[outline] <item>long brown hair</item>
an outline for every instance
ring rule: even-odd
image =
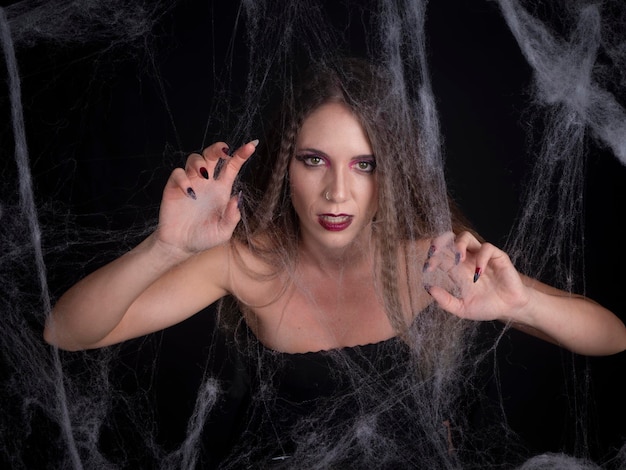
[[[394,85],[393,76],[381,67],[357,58],[338,58],[334,60],[315,63],[305,70],[297,88],[286,90],[283,102],[242,181],[243,194],[242,220],[233,237],[278,271],[293,269],[298,258],[298,240],[299,222],[290,200],[288,166],[295,153],[296,138],[303,122],[312,111],[327,102],[339,102],[348,107],[366,131],[375,156],[378,187],[378,210],[373,222],[373,235],[375,242],[376,276],[387,313],[394,328],[400,333],[406,330],[407,306],[400,301],[398,279],[403,278],[410,284],[407,291],[412,293],[412,276],[399,273],[398,253],[404,253],[407,267],[413,259],[407,251],[415,240],[436,235],[441,229],[441,218],[447,218],[450,227],[459,230],[465,226],[451,206],[445,190],[441,192],[433,181],[439,177],[440,168],[435,168],[419,154],[419,125],[403,92]]]

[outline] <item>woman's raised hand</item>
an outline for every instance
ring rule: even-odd
[[[195,253],[224,243],[229,240],[241,216],[238,207],[238,195],[232,195],[233,184],[242,166],[254,152],[258,141],[252,141],[240,147],[230,157],[227,144],[218,142],[204,149],[202,154],[192,153],[187,159],[185,168],[176,168],[171,174],[164,189],[160,208],[159,223],[156,235],[158,241],[189,253]],[[215,171],[219,161],[223,160],[216,178]]]
[[[456,236],[450,231],[433,240],[423,270],[423,281],[426,289],[442,308],[460,317],[475,320],[516,320],[530,299],[530,291],[513,265],[508,255],[490,243],[481,243],[475,236],[468,232],[463,232]]]

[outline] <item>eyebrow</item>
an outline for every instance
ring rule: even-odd
[[[296,153],[305,152],[309,152],[313,153],[318,154],[325,157],[329,157],[329,155],[325,152],[318,149],[312,148],[307,148],[296,149]],[[373,154],[360,154],[362,155],[357,155],[351,158],[351,160],[371,159],[376,160],[375,155]]]

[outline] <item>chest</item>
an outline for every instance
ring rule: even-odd
[[[288,287],[275,301],[258,308],[252,308],[247,319],[248,323],[257,336],[266,346],[276,350],[288,352],[303,352],[373,343],[388,339],[395,335],[388,319],[373,279],[369,277],[326,277],[304,276],[292,281]]]

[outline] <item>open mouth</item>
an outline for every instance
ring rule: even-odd
[[[336,215],[332,214],[321,214],[318,218],[319,224],[325,229],[331,231],[340,231],[346,229],[352,222],[352,216],[343,214]]]

